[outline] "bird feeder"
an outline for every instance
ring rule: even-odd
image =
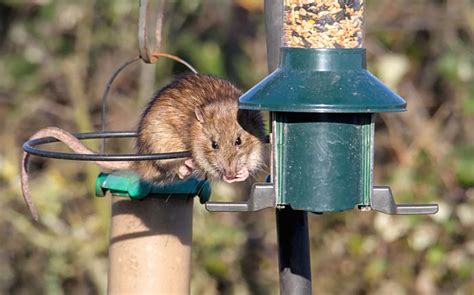
[[[271,115],[271,178],[269,183],[255,185],[249,201],[242,203],[207,203],[207,208],[212,211],[248,211],[270,207],[289,206],[293,209],[319,213],[340,211],[355,208],[372,209],[391,214],[429,214],[438,212],[438,205],[396,205],[389,187],[378,187],[373,184],[374,150],[374,118],[377,113],[406,111],[406,102],[367,70],[362,28],[364,7],[364,0],[284,0],[281,4],[282,13],[280,59],[277,69],[240,97],[240,108],[252,110],[269,111]]]

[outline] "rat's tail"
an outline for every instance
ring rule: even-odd
[[[31,217],[37,222],[39,218],[37,210],[34,204],[31,199],[29,192],[28,179],[27,168],[30,154],[23,152],[23,155],[21,165],[21,188],[24,200],[28,207]]]
[[[94,154],[96,153],[85,146],[75,137],[70,133],[62,129],[55,127],[50,127],[39,130],[29,140],[45,137],[52,137],[60,141],[65,144],[76,153],[89,154]],[[23,152],[21,167],[21,186],[23,197],[33,219],[37,221],[39,217],[37,210],[33,203],[29,193],[28,178],[28,169],[29,153]],[[120,170],[129,169],[133,162],[125,161],[96,161],[95,163],[102,167],[102,168],[114,170]]]

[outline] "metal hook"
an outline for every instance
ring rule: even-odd
[[[158,58],[152,54],[158,52],[161,45],[161,35],[164,13],[165,1],[159,0],[140,0],[139,5],[139,12],[138,35],[140,57],[147,63],[153,64]],[[154,32],[149,29],[154,28]],[[153,6],[151,2],[155,2]]]

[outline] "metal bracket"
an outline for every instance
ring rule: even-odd
[[[274,191],[274,185],[271,183],[254,183],[251,190],[250,196],[248,200],[244,202],[208,202],[204,205],[208,211],[215,212],[252,212],[261,210],[267,208],[275,208],[276,202]]]
[[[396,204],[390,187],[386,186],[374,186],[373,190],[373,194],[371,204],[371,209],[384,213],[394,215],[404,215],[427,214],[434,214],[438,212],[439,208],[438,204]]]

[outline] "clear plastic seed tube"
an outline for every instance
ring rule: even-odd
[[[283,46],[288,47],[315,48],[358,48],[363,46],[363,24],[364,0],[283,0],[284,5]]]

